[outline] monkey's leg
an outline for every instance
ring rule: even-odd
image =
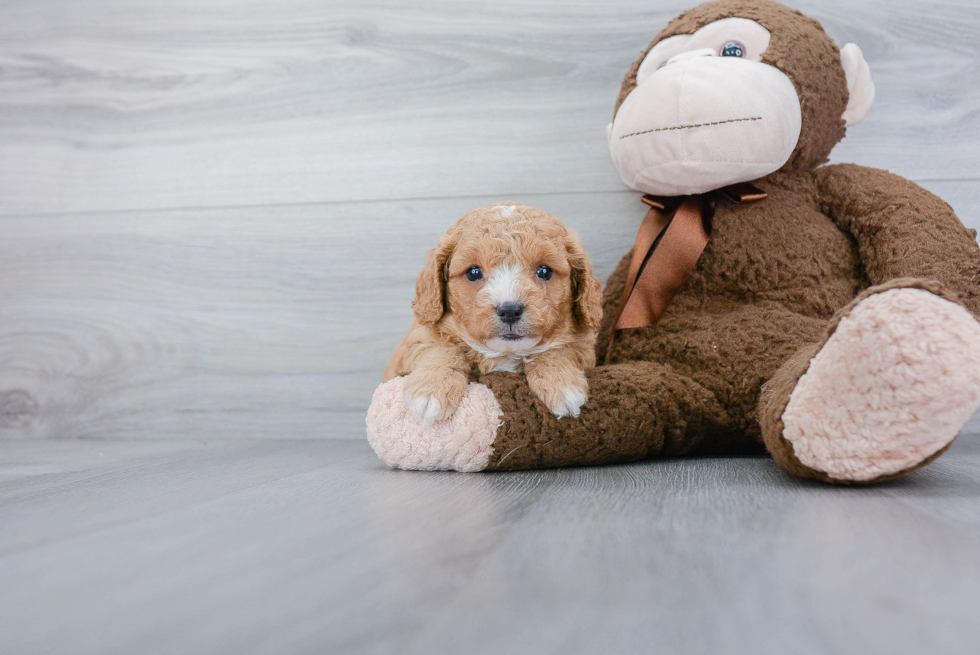
[[[368,414],[368,439],[380,458],[392,467],[421,470],[506,470],[615,463],[689,453],[698,449],[707,440],[724,440],[727,417],[712,393],[666,366],[647,362],[629,362],[597,368],[587,373],[590,395],[579,417],[555,418],[544,404],[533,395],[523,375],[497,374],[486,376],[485,385],[472,383],[457,412],[447,421],[426,425],[416,419],[401,403],[400,377],[386,383],[377,391]],[[724,452],[715,443],[712,452]]]
[[[762,391],[758,410],[765,445],[778,464],[797,476],[839,483],[868,483],[892,478],[918,468],[944,452],[980,403],[980,323],[936,283],[904,278],[868,289],[832,319],[825,340],[805,346],[781,366]]]

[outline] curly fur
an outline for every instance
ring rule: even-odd
[[[463,398],[472,375],[480,376],[495,370],[523,371],[536,395],[558,416],[577,415],[589,392],[583,371],[594,367],[594,343],[602,315],[601,288],[582,244],[558,219],[538,209],[512,202],[474,210],[466,214],[443,235],[416,282],[415,323],[394,354],[384,379],[405,375],[405,402],[418,417],[430,420],[449,418]],[[507,300],[519,300],[525,308],[519,322],[508,329],[496,313],[501,302]],[[543,265],[553,270],[553,278],[545,281],[536,277],[536,270]],[[527,335],[518,341],[505,341],[501,336],[507,329]],[[467,280],[466,273],[477,265],[485,276],[477,281]]]

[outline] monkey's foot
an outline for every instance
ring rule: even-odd
[[[924,289],[898,288],[869,296],[854,307],[815,356],[794,389],[782,417],[785,437],[799,462],[838,481],[867,482],[893,477],[930,461],[948,447],[980,403],[980,324],[962,307]]]
[[[380,459],[393,468],[413,470],[452,470],[464,472],[476,472],[487,468],[496,434],[502,420],[502,412],[492,392],[484,384],[470,383],[462,400],[450,419],[427,423],[413,414],[403,401],[405,378],[397,377],[381,385],[375,392],[366,419],[368,441]]]

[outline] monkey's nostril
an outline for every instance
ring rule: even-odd
[[[506,302],[496,307],[496,312],[501,321],[510,324],[517,322],[521,317],[525,308],[524,304],[520,302]]]

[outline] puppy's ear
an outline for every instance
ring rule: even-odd
[[[570,233],[566,240],[566,246],[571,272],[571,284],[573,299],[573,316],[579,321],[584,324],[589,331],[594,332],[598,331],[601,325],[602,317],[602,290],[601,283],[594,274],[588,255],[575,234]]]
[[[448,233],[440,237],[439,245],[430,252],[428,261],[418,277],[416,283],[416,296],[412,304],[416,319],[421,326],[432,326],[441,318],[446,308],[446,285],[448,273],[448,264],[456,242],[455,237]]]

